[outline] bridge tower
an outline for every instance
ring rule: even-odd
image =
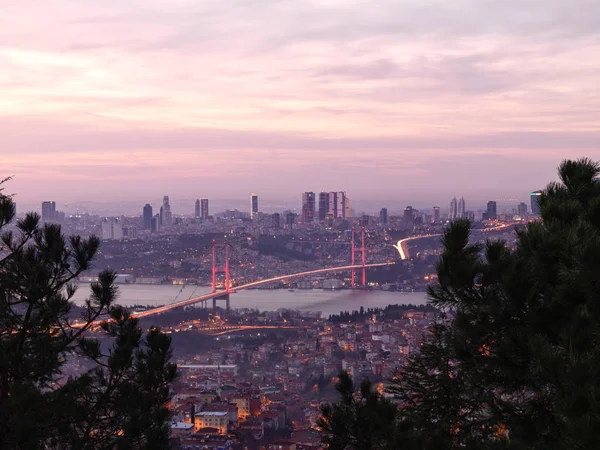
[[[365,256],[365,229],[366,228],[362,227],[360,235],[361,235],[361,244],[360,248],[356,248],[356,233],[354,229],[352,231],[352,248],[351,263],[353,266],[356,265],[356,253],[360,252],[361,256],[362,274],[362,286],[366,288],[366,279]],[[356,270],[354,267],[352,270],[352,288],[356,288]]]
[[[231,289],[229,266],[229,250],[231,246],[228,242],[219,244],[213,241],[212,250],[212,293],[217,292],[217,276],[220,272],[225,274],[224,287],[225,285],[225,293],[221,296],[213,298],[213,309],[215,309],[217,300],[226,300],[226,308],[228,312],[230,309],[230,305],[229,294],[233,292]],[[219,266],[218,259],[224,259],[224,265]]]

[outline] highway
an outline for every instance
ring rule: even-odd
[[[231,288],[229,292],[225,290],[210,293],[177,302],[145,311],[132,314],[134,316],[140,318],[162,313],[173,309],[186,306],[220,297],[224,295],[235,293],[236,291],[253,288],[262,285],[291,278],[314,275],[331,272],[355,269],[362,269],[363,265],[349,265],[315,270],[280,276],[253,282]],[[387,263],[364,264],[366,268],[387,266],[394,263],[385,262]]]
[[[411,241],[421,239],[433,237],[440,237],[444,235],[442,233],[435,234],[421,235],[409,237],[400,240],[392,247],[396,248],[399,253],[401,259],[405,260],[409,258],[408,248],[407,248],[406,244]],[[508,228],[511,224],[505,223],[497,226],[484,229],[474,230],[473,231],[489,232],[498,231]]]

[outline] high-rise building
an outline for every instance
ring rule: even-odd
[[[250,218],[253,219],[257,216],[259,210],[258,205],[258,195],[254,193],[251,196],[250,214]]]
[[[542,191],[538,190],[530,193],[531,213],[534,216],[539,216],[540,214],[540,209],[539,204],[540,196],[542,195]]]
[[[458,205],[457,209],[458,209],[457,213],[457,217],[460,218],[465,218],[465,209],[466,211],[465,204],[465,200],[462,196],[458,202]]]
[[[305,224],[314,222],[315,208],[315,192],[305,192],[302,196],[302,222]]]
[[[209,200],[206,198],[204,198],[200,200],[200,207],[201,209],[200,214],[200,218],[203,220],[208,220],[209,216]]]
[[[158,233],[160,230],[160,217],[158,214],[151,218],[151,229],[150,227],[151,233]]]
[[[272,228],[277,229],[279,229],[281,225],[281,220],[280,215],[279,213],[275,213],[271,215],[271,224]]]
[[[345,199],[344,212],[345,216],[344,214],[345,219],[347,219],[351,217],[350,201],[349,197],[346,196]]]
[[[123,229],[122,222],[116,218],[105,218],[102,222],[102,236],[103,240],[123,240]]]
[[[149,230],[151,229],[151,222],[153,214],[153,210],[151,205],[147,203],[143,208],[143,228]]]
[[[332,214],[334,220],[337,216],[337,204],[338,206],[337,199],[337,192],[329,192],[329,205],[328,214]]]
[[[453,198],[450,203],[450,207],[449,218],[451,221],[454,220],[458,217],[458,206],[457,199]]]
[[[388,211],[385,207],[381,209],[380,214],[380,223],[383,225],[387,225],[388,223]]]
[[[194,218],[197,219],[199,219],[201,214],[200,200],[198,198],[195,202]]]
[[[291,212],[287,212],[285,218],[286,216],[286,228],[288,229],[292,229],[295,227],[296,219],[297,215],[295,213]]]
[[[436,206],[434,206],[433,209],[433,222],[436,223],[440,223],[440,207]]]
[[[55,201],[43,201],[41,207],[42,205],[42,221],[46,222],[50,222],[55,220],[56,210]]]
[[[322,192],[320,193],[319,194],[319,204],[318,217],[320,222],[324,222],[329,211],[329,193],[327,192]]]
[[[342,220],[346,218],[346,213],[345,215],[346,209],[345,210],[346,204],[346,194],[344,191],[340,191],[336,193],[336,200],[335,217],[338,219],[342,219]]]
[[[172,218],[172,214],[169,201],[169,197],[165,195],[163,198],[163,204],[161,210],[161,225],[164,226],[171,226],[173,223]]]
[[[522,218],[526,216],[527,214],[527,204],[523,202],[522,202],[518,205],[517,210],[517,212],[518,216]]]
[[[404,228],[408,230],[413,230],[414,226],[414,211],[412,207],[413,206],[407,206],[404,211]]]
[[[497,208],[496,201],[489,201],[487,204],[486,216],[487,220],[496,220],[497,218]]]

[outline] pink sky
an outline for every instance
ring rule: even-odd
[[[151,201],[169,193],[170,197],[246,198],[252,191],[273,202],[299,199],[301,191],[346,190],[351,198],[366,200],[379,198],[443,204],[444,199],[463,195],[478,202],[499,195],[521,196],[553,179],[560,159],[587,156],[600,160],[600,9],[596,0],[443,0],[379,0],[375,2],[347,0],[97,0],[6,1],[1,3],[0,52],[0,157],[0,177],[15,175],[7,190],[18,193],[17,202],[36,204],[46,198],[59,202],[128,200]]]

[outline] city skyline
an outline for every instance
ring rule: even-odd
[[[3,6],[2,86],[6,94],[0,104],[4,176],[16,176],[9,186],[22,204],[36,204],[44,197],[69,202],[123,200],[145,202],[166,192],[180,198],[193,191],[212,199],[240,198],[253,191],[261,192],[261,202],[280,202],[307,190],[319,192],[330,186],[351,186],[353,205],[374,200],[395,192],[411,192],[398,201],[425,204],[440,203],[448,187],[477,204],[503,196],[515,197],[540,188],[555,178],[555,166],[563,159],[584,156],[598,159],[600,99],[597,94],[600,43],[593,1],[483,2],[464,0],[450,4],[437,0],[424,6],[418,2],[383,0],[375,10],[360,2],[317,1],[236,3],[179,1],[78,3],[61,0],[31,8],[21,1]]]

